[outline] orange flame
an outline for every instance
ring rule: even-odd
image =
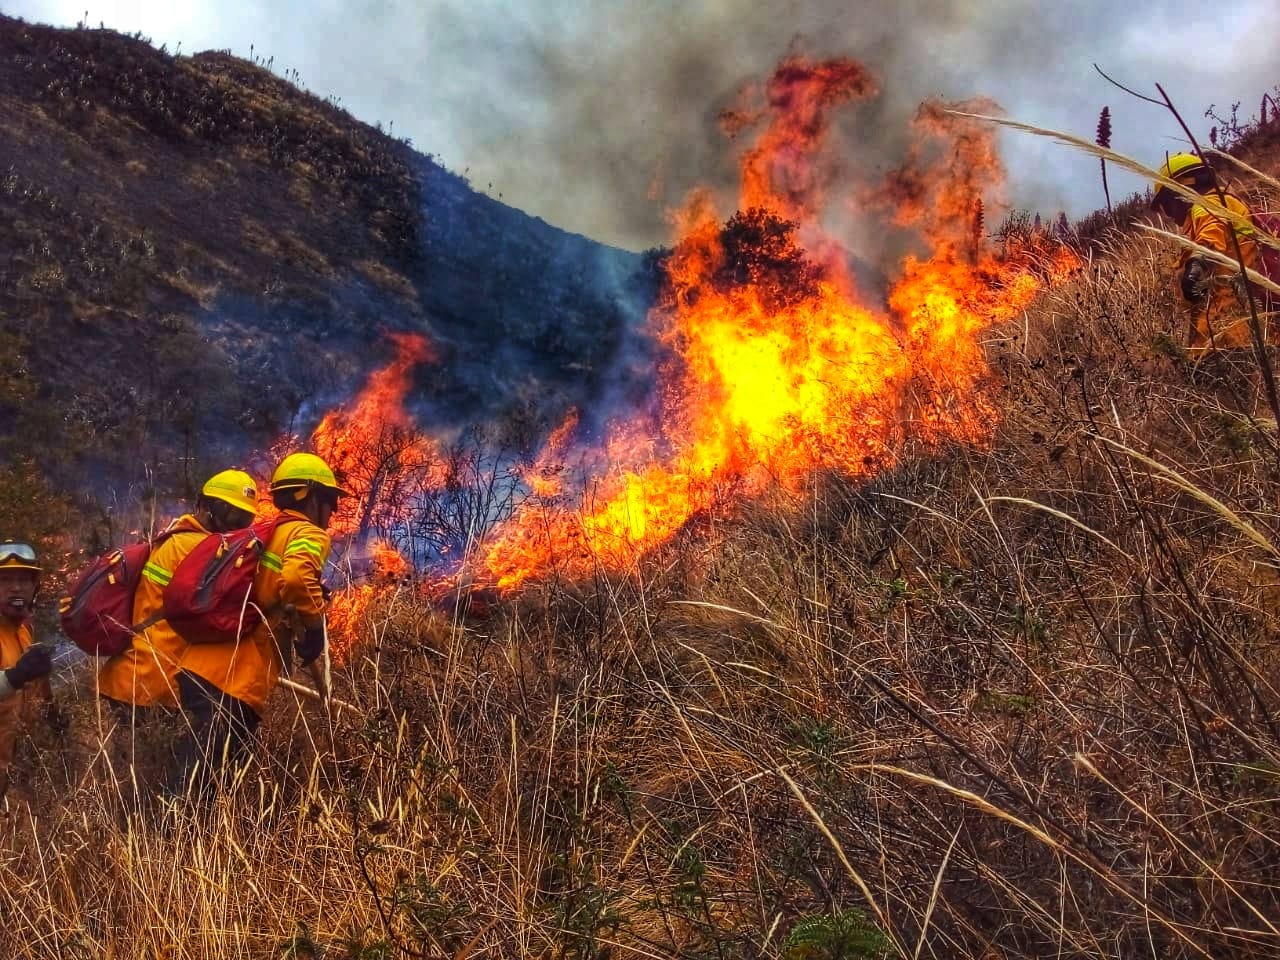
[[[370,631],[368,622],[369,612],[375,600],[386,587],[371,583],[350,585],[332,595],[326,611],[326,619],[330,655],[334,663],[340,665],[346,663],[352,652],[358,645],[362,636],[368,635]]]
[[[374,544],[372,559],[374,572],[377,577],[388,579],[393,579],[407,575],[411,572],[410,564],[393,545],[384,541],[379,541]]]
[[[850,59],[813,62],[790,56],[762,87],[745,90],[739,106],[721,116],[731,137],[760,129],[741,155],[740,211],[724,223],[709,192],[695,191],[674,218],[677,240],[665,263],[666,284],[648,320],[653,337],[668,352],[659,369],[661,412],[614,424],[598,449],[575,448],[579,422],[576,411],[549,437],[541,454],[520,476],[531,496],[488,544],[477,583],[492,582],[505,589],[554,573],[576,578],[601,570],[627,570],[643,551],[667,541],[695,517],[776,486],[793,492],[818,468],[864,477],[895,463],[907,441],[984,443],[997,415],[982,389],[989,375],[981,338],[992,326],[1013,319],[1044,288],[1077,266],[1073,253],[1042,238],[1038,248],[994,253],[984,244],[983,218],[999,216],[1003,173],[990,130],[955,118],[939,104],[924,104],[911,124],[916,138],[904,165],[874,190],[862,189],[857,211],[912,232],[929,253],[904,256],[882,306],[857,295],[846,249],[823,226],[835,166],[825,158],[831,146],[833,110],[878,92],[871,74]],[[398,503],[412,484],[438,488],[446,480],[435,443],[416,432],[403,405],[415,365],[435,359],[423,338],[396,334],[397,358],[370,378],[350,409],[332,411],[311,439],[357,494],[333,525],[337,534],[363,536],[379,525],[378,503]],[[376,599],[410,569],[390,543],[373,545],[373,579],[336,595],[329,620],[339,644],[349,646]],[[565,464],[571,454],[602,468],[583,486],[569,485]]]
[[[708,193],[695,193],[676,220],[679,238],[666,264],[667,285],[649,323],[674,358],[663,369],[665,408],[656,432],[640,421],[615,426],[604,452],[613,468],[586,490],[581,505],[535,498],[498,533],[485,558],[486,569],[503,589],[552,572],[576,578],[600,569],[627,569],[642,551],[667,540],[692,517],[732,496],[754,495],[774,483],[793,490],[818,467],[859,477],[891,465],[910,436],[936,443],[951,439],[980,443],[990,435],[996,411],[980,392],[988,371],[980,340],[982,332],[1020,312],[1043,286],[1073,266],[1074,256],[1059,249],[1047,265],[1003,260],[983,251],[976,224],[983,187],[998,186],[1003,176],[989,131],[957,123],[937,105],[923,108],[914,125],[921,140],[884,193],[896,211],[892,219],[915,226],[934,249],[929,259],[906,258],[888,299],[888,312],[857,302],[842,248],[819,225],[828,180],[821,161],[833,108],[875,92],[874,83],[860,65],[844,59],[815,64],[794,56],[783,61],[765,87],[765,105],[726,112],[723,125],[734,136],[766,120],[768,125],[742,156],[742,212],[722,225]]]
[[[331,465],[352,494],[343,500],[329,527],[337,536],[366,535],[378,516],[378,509],[401,503],[412,484],[432,475],[439,460],[437,446],[415,428],[413,419],[403,406],[412,382],[412,371],[420,364],[435,360],[433,349],[423,336],[405,333],[388,334],[398,354],[387,366],[373,373],[352,404],[329,411],[312,433],[313,449]]]
[[[369,559],[370,563],[369,578],[365,582],[350,584],[332,595],[326,614],[332,655],[336,663],[344,663],[361,636],[371,632],[370,613],[377,601],[395,589],[396,585],[412,572],[410,565],[395,547],[386,541],[379,540],[372,543]]]
[[[563,460],[580,421],[577,410],[572,410],[563,422],[549,435],[542,452],[531,467],[523,472],[522,477],[535,497],[550,499],[558,496],[563,492],[565,466]]]
[[[397,354],[387,366],[372,373],[361,391],[350,404],[329,411],[310,436],[313,449],[329,463],[351,495],[343,499],[329,526],[336,539],[352,539],[352,547],[363,554],[362,541],[375,529],[390,521],[416,488],[430,489],[439,484],[440,459],[436,443],[417,429],[405,405],[415,368],[436,358],[426,338],[415,334],[395,333],[389,335]],[[334,591],[327,613],[331,650],[340,663],[367,629],[370,606],[412,568],[390,542],[376,538],[369,547],[369,580]]]
[[[874,79],[862,65],[846,57],[815,63],[800,57],[787,57],[778,66],[764,87],[764,106],[751,102],[759,99],[759,92],[749,86],[744,93],[742,105],[721,114],[722,128],[732,137],[768,118],[769,124],[741,160],[741,180],[740,209],[764,208],[794,222],[807,223],[820,214],[824,183],[820,167],[813,159],[825,148],[830,129],[829,116],[832,109],[854,99],[872,96],[878,92]]]

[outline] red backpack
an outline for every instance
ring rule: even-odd
[[[115,549],[101,556],[82,574],[59,604],[61,627],[64,634],[82,650],[92,656],[113,656],[127,649],[133,637],[143,625],[134,626],[132,617],[136,588],[152,550],[168,537],[169,533],[161,533],[154,541],[138,543]],[[153,618],[148,625],[159,618]]]
[[[1260,238],[1255,240],[1259,258],[1258,272],[1274,283],[1280,284],[1280,249],[1262,242]],[[1250,216],[1256,230],[1264,232],[1274,239],[1280,239],[1280,214],[1269,212],[1253,211]],[[1264,301],[1273,304],[1280,304],[1280,295],[1270,291],[1263,291]]]
[[[278,525],[282,522],[291,522],[291,518],[275,517],[236,531],[208,535],[179,563],[163,593],[164,617],[175,632],[190,644],[233,641],[248,636],[264,618],[264,613],[252,600],[251,594],[262,557]]]

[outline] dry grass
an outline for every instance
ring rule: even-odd
[[[620,577],[531,588],[484,620],[449,620],[403,591],[371,610],[360,655],[338,673],[338,694],[364,710],[331,722],[282,692],[273,703],[257,763],[212,806],[135,804],[124,737],[101,747],[103,722],[91,700],[65,697],[62,728],[34,732],[0,823],[0,953],[13,958],[69,958],[684,957],[1267,958],[1280,954],[1280,690],[1276,424],[1261,416],[1253,360],[1222,353],[1193,366],[1156,237],[1126,236],[987,344],[1001,421],[989,449],[911,450],[896,469],[860,487],[833,476],[691,532]],[[172,721],[139,734],[139,787],[147,797],[175,732]],[[56,262],[40,263],[26,282],[56,283]],[[216,56],[187,70],[233,71]]]
[[[13,805],[0,844],[0,907],[21,936],[13,957],[805,957],[1273,957],[1280,948],[1280,733],[1278,692],[1275,426],[1252,419],[1256,390],[1250,361],[1221,356],[1192,367],[1173,347],[1183,336],[1152,239],[1130,236],[989,344],[1003,419],[990,450],[923,451],[865,487],[819,476],[798,503],[781,498],[649,557],[632,577],[532,589],[485,621],[450,623],[402,593],[371,613],[363,655],[343,671],[338,690],[365,710],[331,728],[281,694],[256,768],[210,811],[126,817],[128,791],[106,790],[87,707],[73,707],[71,731],[25,771],[34,806]]]

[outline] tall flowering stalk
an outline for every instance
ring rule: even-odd
[[[1101,111],[1097,126],[1096,141],[1097,145],[1109,149],[1111,148],[1111,136],[1112,132],[1109,106],[1104,106]],[[1109,194],[1106,159],[1100,158],[1101,173],[1108,214],[1112,214],[1112,206]]]

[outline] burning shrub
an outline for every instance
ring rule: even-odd
[[[737,212],[725,223],[720,236],[723,260],[711,279],[712,284],[720,293],[727,293],[735,288],[750,287],[760,296],[764,307],[771,312],[782,311],[818,294],[821,271],[809,258],[796,239],[797,225],[761,208]]]

